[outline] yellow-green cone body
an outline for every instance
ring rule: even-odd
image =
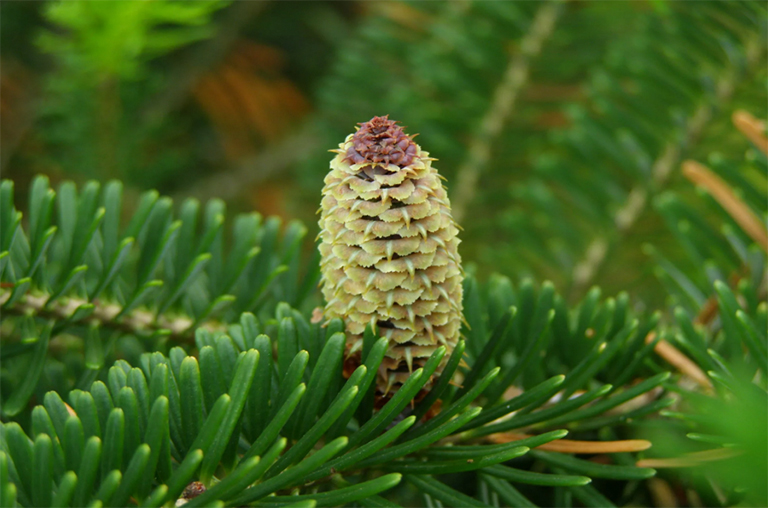
[[[394,122],[385,117],[377,117],[363,124],[340,145],[325,181],[320,218],[322,289],[327,303],[324,313],[326,319],[338,317],[345,319],[347,330],[347,356],[358,354],[362,347],[362,336],[367,325],[374,325],[378,335],[389,339],[389,348],[379,373],[378,391],[385,394],[398,388],[413,370],[422,366],[437,347],[444,344],[450,352],[459,339],[462,316],[462,278],[456,226],[451,216],[449,200],[431,158]]]

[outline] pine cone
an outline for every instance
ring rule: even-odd
[[[363,124],[340,145],[325,181],[320,218],[322,289],[327,303],[324,314],[327,319],[338,317],[345,319],[347,330],[347,357],[359,356],[366,325],[371,324],[379,335],[389,340],[389,349],[379,371],[378,390],[385,395],[397,389],[415,368],[420,368],[439,345],[445,345],[450,353],[459,339],[462,316],[462,271],[458,251],[457,228],[452,218],[449,200],[431,158],[388,116],[375,118]]]

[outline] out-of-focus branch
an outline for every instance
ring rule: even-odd
[[[492,143],[498,136],[504,124],[511,115],[517,98],[527,82],[529,75],[530,60],[540,53],[542,46],[553,30],[564,0],[553,0],[540,7],[532,21],[530,30],[521,40],[520,51],[513,55],[501,81],[496,89],[492,100],[481,122],[479,130],[470,141],[467,156],[458,170],[456,189],[452,200],[453,218],[460,223],[475,194],[480,174],[485,170],[489,160]]]
[[[664,186],[674,168],[680,163],[683,147],[695,143],[712,117],[714,111],[730,100],[742,72],[732,68],[718,80],[714,103],[700,106],[688,120],[682,142],[669,142],[654,163],[652,169],[652,190],[644,183],[636,186],[631,190],[625,203],[614,215],[614,221],[618,237],[624,237],[635,224],[645,209],[652,193],[660,191]],[[577,297],[588,287],[606,259],[610,243],[608,239],[597,236],[589,245],[582,260],[574,269],[572,295]],[[761,44],[751,40],[746,49],[746,67],[751,68],[761,61]]]
[[[141,113],[141,117],[145,123],[154,123],[160,120],[170,112],[179,107],[188,96],[191,89],[202,75],[222,60],[238,37],[242,29],[259,13],[269,4],[266,0],[260,1],[243,1],[235,2],[232,6],[225,10],[223,19],[218,23],[217,35],[213,38],[196,45],[182,57],[178,66],[167,73],[172,78],[165,88],[149,100]]]
[[[294,134],[287,137],[280,142],[269,146],[255,156],[242,159],[234,166],[221,172],[199,180],[188,187],[181,188],[171,197],[175,199],[194,197],[202,201],[215,197],[225,200],[230,199],[242,193],[243,188],[266,179],[275,174],[288,169],[292,163],[306,156],[317,148],[318,142],[307,127]]]

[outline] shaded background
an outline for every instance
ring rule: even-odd
[[[435,158],[447,181],[456,217],[465,229],[460,253],[482,277],[496,271],[518,278],[552,279],[560,290],[576,301],[595,283],[609,296],[626,289],[640,307],[663,308],[665,291],[653,274],[660,255],[683,267],[685,256],[674,229],[709,219],[701,210],[692,216],[680,203],[702,200],[679,172],[684,158],[700,159],[717,168],[719,159],[742,158],[749,142],[731,126],[731,113],[740,108],[764,118],[766,107],[766,19],[764,2],[569,1],[565,2],[456,1],[452,2],[351,2],[75,1],[62,2],[2,1],[0,110],[3,178],[13,179],[21,198],[36,173],[49,175],[54,185],[63,180],[124,180],[128,199],[151,187],[176,198],[223,199],[230,209],[301,219],[316,231],[315,211],[332,150],[360,122],[384,113],[401,122]],[[764,180],[748,191],[765,200]],[[672,202],[664,198],[669,190],[681,198]]]

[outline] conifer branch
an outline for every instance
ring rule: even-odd
[[[138,336],[153,336],[159,334],[167,336],[175,342],[186,343],[194,343],[195,328],[199,327],[210,331],[223,330],[224,326],[220,322],[210,321],[200,323],[193,327],[195,320],[185,315],[172,315],[162,314],[156,317],[156,313],[141,309],[137,309],[118,319],[123,308],[119,305],[98,300],[92,301],[75,297],[60,298],[49,304],[49,293],[26,294],[11,306],[3,309],[4,313],[20,316],[32,316],[57,321],[66,321],[73,317],[79,308],[92,304],[95,309],[83,322]],[[0,306],[9,300],[12,294],[12,289],[2,289],[0,293]]]

